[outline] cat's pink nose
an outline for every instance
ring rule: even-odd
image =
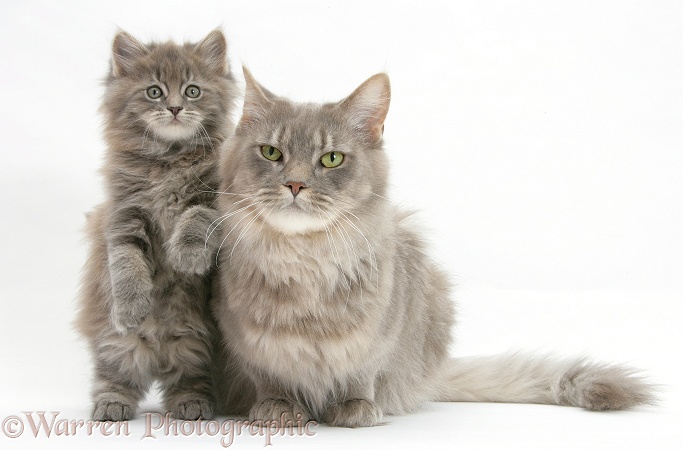
[[[168,107],[167,109],[173,113],[174,117],[178,115],[178,113],[184,108],[181,106],[179,107]]]
[[[291,190],[294,197],[296,197],[300,191],[302,189],[307,187],[305,183],[299,182],[294,182],[290,181],[284,184],[286,185],[284,186],[288,186]]]

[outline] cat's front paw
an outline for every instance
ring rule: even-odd
[[[382,410],[375,403],[365,399],[351,399],[338,404],[330,405],[323,414],[323,421],[331,426],[348,427],[366,427],[378,425],[382,423],[383,415]]]
[[[95,405],[92,415],[93,420],[98,421],[123,421],[133,419],[135,412],[135,407],[132,405],[121,401],[105,400],[101,400],[95,404]]]
[[[274,424],[280,428],[287,427],[296,427],[300,424],[305,424],[309,419],[308,415],[301,405],[296,402],[281,398],[267,398],[254,405],[251,409],[249,417],[251,422],[259,422],[265,425]]]

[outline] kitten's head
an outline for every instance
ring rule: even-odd
[[[243,115],[225,153],[222,167],[224,196],[227,212],[252,204],[241,214],[253,214],[246,222],[253,218],[280,232],[291,234],[323,231],[337,220],[359,215],[373,205],[385,194],[388,170],[386,157],[382,149],[382,136],[390,99],[390,84],[386,74],[377,74],[367,80],[348,97],[337,103],[322,104],[308,104],[296,103],[274,95],[259,85],[245,68],[246,88]]]
[[[172,142],[195,140],[198,144],[210,147],[215,144],[210,138],[220,138],[229,132],[230,114],[235,87],[226,59],[227,46],[223,33],[219,30],[213,30],[202,42],[179,45],[172,42],[142,44],[126,32],[120,31],[113,41],[111,68],[106,84],[106,92],[102,108],[107,120],[107,135],[116,140],[116,147],[132,148],[155,152],[167,149]]]

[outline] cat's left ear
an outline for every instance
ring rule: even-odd
[[[221,75],[227,75],[229,72],[229,66],[227,60],[227,43],[223,32],[219,29],[215,29],[205,38],[197,44],[197,50],[202,57],[216,74]]]
[[[383,73],[379,73],[371,77],[362,84],[348,97],[339,103],[339,107],[343,109],[349,121],[353,127],[364,134],[372,142],[376,142],[380,140],[382,136],[384,128],[384,122],[388,113],[391,94],[389,78],[387,74]]]

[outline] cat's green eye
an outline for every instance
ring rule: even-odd
[[[185,91],[185,95],[190,98],[195,98],[199,97],[200,93],[201,93],[200,88],[194,85],[191,85],[187,87]]]
[[[148,96],[152,99],[157,99],[161,97],[163,93],[160,87],[155,85],[148,88],[146,92]]]
[[[333,151],[325,154],[321,158],[321,162],[324,167],[330,168],[334,168],[339,166],[343,162],[344,158],[344,154],[340,152]]]
[[[282,153],[276,148],[272,146],[268,145],[265,145],[261,146],[261,152],[263,156],[267,159],[271,161],[277,161],[282,158]]]

